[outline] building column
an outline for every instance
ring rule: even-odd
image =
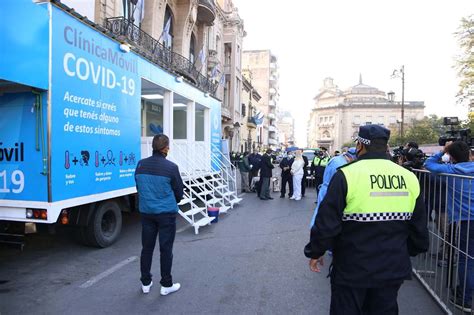
[[[172,143],[173,137],[173,110],[174,96],[172,91],[165,91],[163,101],[163,130],[164,134],[168,136],[170,140],[170,148]]]
[[[187,129],[187,134],[186,136],[188,144],[193,144],[195,141],[195,101],[191,101],[187,103],[187,107],[186,116],[187,116],[186,121],[187,126],[186,131]]]

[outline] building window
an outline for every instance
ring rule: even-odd
[[[205,131],[204,124],[204,109],[196,109],[195,112],[195,141],[204,141],[204,129]]]
[[[381,115],[379,116],[378,117],[378,121],[377,123],[381,125],[384,125],[384,121],[385,117]]]
[[[167,35],[165,34],[162,36],[163,44],[168,48],[172,50],[173,46],[173,29],[174,19],[172,13],[172,12],[169,6],[167,6],[165,12],[165,16],[164,20],[163,29],[164,30],[169,20],[170,22],[169,31]]]
[[[143,113],[145,117],[144,122],[145,120],[144,129],[144,136],[148,137],[152,137],[158,134],[163,133],[163,99],[155,99],[153,100],[142,101],[144,105],[144,111]]]
[[[324,131],[322,135],[322,138],[325,139],[329,139],[330,137],[330,133],[328,131]]]
[[[190,42],[189,53],[189,58],[190,62],[194,64],[195,58],[195,41],[196,43],[195,35],[193,34],[191,34]]]
[[[389,124],[396,124],[396,116],[390,116],[389,119]]]
[[[359,125],[360,123],[360,117],[361,116],[357,115],[353,117],[353,122],[355,125]]]

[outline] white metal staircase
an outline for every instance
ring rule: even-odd
[[[172,144],[170,152],[169,159],[177,164],[181,173],[185,187],[184,198],[179,204],[180,209],[179,213],[189,224],[193,226],[197,235],[200,227],[210,224],[214,218],[208,216],[208,207],[214,207],[219,208],[219,214],[225,213],[235,205],[243,200],[237,194],[236,169],[222,153],[219,148],[213,145],[212,149],[200,142],[190,143],[186,141],[175,140]]]

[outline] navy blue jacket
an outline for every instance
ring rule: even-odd
[[[272,163],[271,158],[268,154],[264,154],[261,159],[260,166],[260,177],[272,177],[272,170],[274,167]]]
[[[178,166],[172,162],[167,160],[161,153],[155,153],[150,157],[139,161],[135,173],[135,178],[139,199],[139,212],[150,214],[173,213],[178,212],[178,208],[177,203],[179,203],[183,197],[183,183],[179,171]]]

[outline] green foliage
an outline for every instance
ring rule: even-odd
[[[399,145],[403,145],[407,142],[412,141],[416,142],[421,145],[422,144],[430,144],[437,143],[440,135],[444,134],[446,129],[443,125],[443,119],[438,117],[435,115],[431,115],[429,116],[425,116],[422,120],[418,120],[414,121],[412,126],[408,127],[405,131],[403,139],[400,138],[399,131],[398,129],[391,131],[390,145],[393,146]]]
[[[474,14],[461,19],[461,24],[455,34],[458,40],[462,53],[456,60],[455,68],[457,69],[460,80],[459,85],[458,102],[470,108],[471,114],[474,109],[474,42]]]

